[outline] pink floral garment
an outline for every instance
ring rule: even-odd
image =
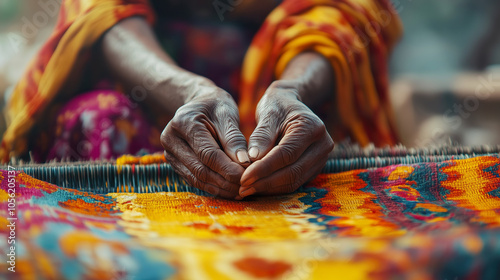
[[[124,154],[150,153],[163,150],[160,143],[160,131],[150,124],[153,122],[148,121],[138,106],[132,103],[121,93],[111,90],[96,90],[87,93],[81,94],[72,99],[63,106],[52,120],[53,124],[49,125],[48,142],[44,145],[35,145],[32,156],[35,161],[46,161],[54,159],[89,160],[115,158]]]

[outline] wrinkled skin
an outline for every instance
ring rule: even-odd
[[[254,194],[280,194],[292,192],[319,173],[327,161],[329,152],[333,149],[333,141],[328,133],[322,120],[297,98],[298,94],[296,89],[288,87],[271,86],[265,96],[259,103],[257,109],[258,125],[250,137],[249,144],[250,158],[253,162],[245,171],[241,180],[240,196],[243,197]]]
[[[241,179],[244,169],[240,164],[236,155],[238,151],[247,151],[246,141],[239,129],[239,116],[236,104],[230,95],[213,87],[207,87],[202,94],[196,97],[178,109],[175,115],[166,127],[161,136],[161,142],[165,149],[165,156],[177,172],[185,178],[192,186],[206,191],[214,195],[226,198],[235,198],[238,194]],[[248,164],[248,156],[242,164]]]
[[[165,155],[176,171],[192,185],[219,197],[240,199],[253,194],[280,194],[292,192],[319,173],[327,160],[328,154],[333,148],[333,142],[320,118],[298,99],[296,89],[274,85],[270,87],[264,98],[260,101],[257,109],[258,125],[250,137],[249,142],[251,164],[247,161],[240,162],[236,155],[238,151],[247,151],[246,140],[238,128],[239,120],[237,107],[230,95],[220,90],[207,89],[208,93],[198,96],[178,109],[174,117],[168,124],[162,134],[161,141],[165,149]]]
[[[143,18],[131,18],[122,21],[109,30],[103,37],[100,50],[108,71],[124,84],[126,90],[133,91],[134,87],[147,84],[148,93],[142,102],[144,107],[163,116],[171,117],[160,138],[165,151],[165,155],[176,171],[193,186],[217,196],[230,199],[239,199],[256,194],[268,195],[288,193],[293,191],[316,175],[324,165],[333,146],[333,142],[322,121],[311,109],[332,100],[334,89],[333,69],[325,58],[314,52],[301,53],[291,60],[279,79],[270,86],[258,104],[256,113],[258,125],[247,143],[239,129],[239,115],[237,106],[230,94],[219,88],[211,81],[181,68],[163,51],[150,27]]]

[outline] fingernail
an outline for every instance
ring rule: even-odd
[[[248,156],[247,151],[243,150],[239,150],[238,152],[237,150],[236,156],[239,162],[242,163],[250,163],[250,160]]]
[[[253,194],[256,193],[256,189],[253,187],[251,187],[247,189],[242,191],[241,193],[240,191],[240,196],[243,197],[245,197]]]
[[[256,158],[258,157],[259,153],[259,152],[258,148],[254,147],[251,147],[249,151],[249,153],[250,157],[255,159]]]

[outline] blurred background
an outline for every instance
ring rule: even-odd
[[[440,145],[451,141],[465,145],[488,144],[500,144],[500,88],[500,58],[500,0],[392,0],[403,22],[405,30],[404,36],[392,55],[390,63],[392,99],[402,141],[406,146],[419,146]],[[37,4],[38,0],[0,0],[0,103],[4,103],[5,99],[33,56],[50,34],[58,16],[46,11],[42,17],[39,12],[42,8]],[[27,28],[26,22],[36,23]],[[3,134],[4,127],[2,123],[0,130]]]

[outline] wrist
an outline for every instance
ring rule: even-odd
[[[212,81],[204,77],[196,75],[189,80],[189,87],[183,90],[184,94],[184,103],[187,103],[195,99],[201,98],[212,97],[216,92],[220,90]]]
[[[208,79],[179,68],[164,76],[160,79],[159,86],[155,90],[158,95],[168,97],[166,100],[175,100],[179,107],[189,102],[205,92],[210,88],[216,88],[215,84]]]
[[[321,54],[314,52],[304,52],[297,55],[290,61],[281,75],[280,80],[281,81],[295,84],[301,101],[309,107],[316,107],[331,99],[333,96],[335,88],[335,77],[333,69],[329,61]]]
[[[228,92],[217,86],[210,80],[200,76],[200,79],[193,81],[191,93],[186,99],[186,103],[194,100],[203,101],[201,100],[210,101],[214,101],[221,102],[226,104],[230,103],[236,107],[237,107],[236,103],[233,98]]]
[[[265,97],[277,97],[284,98],[295,99],[302,102],[302,96],[303,86],[299,80],[295,79],[291,79],[289,80],[277,80],[272,83],[269,87],[264,96]]]

